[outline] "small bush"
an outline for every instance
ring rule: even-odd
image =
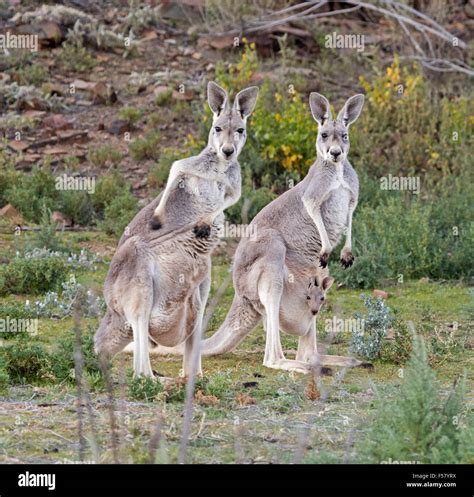
[[[17,294],[40,294],[57,288],[67,279],[69,272],[67,261],[61,257],[35,258],[26,258],[16,256],[10,263],[0,266],[0,295]]]
[[[465,416],[465,380],[455,382],[447,396],[441,393],[439,384],[428,364],[425,345],[422,337],[415,337],[409,366],[405,369],[403,382],[394,399],[389,401],[385,397],[379,399],[376,415],[364,437],[358,444],[358,453],[364,462],[380,463],[389,459],[396,461],[414,461],[427,464],[443,464],[469,462],[474,456],[473,446],[466,445],[466,440],[473,440],[474,425],[471,418]]]
[[[133,125],[137,123],[141,118],[143,115],[143,110],[137,108],[131,107],[124,107],[119,111],[118,115],[121,120],[124,120],[129,122]]]
[[[92,204],[95,211],[99,218],[103,218],[105,207],[111,203],[115,198],[129,192],[130,187],[121,174],[118,171],[114,170],[100,177],[96,184],[95,192],[92,196]]]
[[[62,284],[62,290],[60,296],[57,292],[49,291],[43,298],[32,303],[26,301],[24,310],[28,314],[37,318],[42,317],[62,319],[73,315],[75,302],[79,295],[84,295],[85,301],[82,311],[83,315],[89,317],[98,317],[104,310],[105,305],[102,298],[97,296],[89,289],[87,290],[72,277],[67,281]]]
[[[7,370],[6,369],[4,363],[0,364],[0,394],[8,392],[8,389],[10,385],[10,377]]]
[[[68,70],[76,72],[89,72],[96,66],[97,62],[93,56],[85,47],[73,45],[68,43],[63,43],[62,47],[57,58],[58,63]]]
[[[56,210],[54,207],[58,205],[59,193],[55,186],[55,177],[49,172],[40,168],[34,168],[30,175],[24,174],[14,176],[15,180],[11,182],[7,182],[6,188],[3,193],[4,200],[12,204],[28,220],[39,224],[43,211],[43,207],[50,210]]]
[[[102,168],[106,166],[114,166],[121,162],[123,156],[121,152],[114,147],[110,145],[104,145],[94,149],[90,149],[88,153],[88,160],[95,166]]]
[[[167,105],[171,102],[173,90],[171,89],[166,89],[168,90],[159,93],[155,98],[155,105],[159,107],[161,107]]]
[[[24,339],[20,338],[13,343],[0,348],[0,363],[3,363],[3,367],[12,382],[21,384],[36,383],[52,378],[51,365],[51,356],[40,343],[31,342],[30,339]]]
[[[157,131],[150,131],[144,138],[135,140],[129,144],[129,152],[132,158],[139,161],[147,159],[159,159],[160,151],[159,145],[160,143],[160,133]]]
[[[143,377],[133,377],[129,379],[128,384],[128,393],[131,398],[135,400],[148,402],[152,402],[154,400],[164,392],[164,389],[162,384],[158,378]]]
[[[412,346],[412,335],[406,323],[399,318],[396,318],[392,324],[392,329],[393,335],[392,339],[383,341],[380,353],[380,359],[383,361],[390,362],[396,364],[405,364],[410,357]]]
[[[43,206],[41,215],[39,231],[35,232],[30,243],[34,248],[43,249],[51,251],[58,251],[64,249],[62,234],[58,236],[57,230],[58,224],[51,220],[52,211]]]
[[[52,372],[58,381],[68,381],[74,383],[75,379],[75,362],[74,358],[75,348],[75,335],[74,330],[69,330],[67,335],[59,340],[57,348],[51,355],[52,361]],[[93,329],[88,329],[86,333],[81,333],[81,347],[83,359],[83,374],[93,380],[93,384],[101,388],[104,386],[102,373],[95,354],[94,349],[93,337],[94,333]]]
[[[15,74],[15,78],[20,85],[33,85],[39,87],[49,78],[49,74],[48,69],[44,65],[36,64],[26,65],[16,70]]]
[[[62,191],[60,195],[60,212],[72,220],[73,224],[78,225],[86,226],[92,223],[94,216],[94,211],[91,198],[91,194],[85,191]]]
[[[163,187],[166,183],[169,173],[171,167],[173,163],[177,160],[179,155],[177,151],[173,149],[169,148],[161,149],[161,154],[157,165],[152,167],[149,173],[148,180],[149,186],[152,188],[159,188]]]
[[[393,320],[390,309],[380,297],[375,299],[369,296],[361,295],[367,310],[367,315],[363,316],[359,313],[355,313],[355,318],[364,322],[363,328],[354,330],[351,339],[350,350],[355,354],[367,360],[373,360],[379,355],[384,339]]]
[[[112,234],[118,236],[122,234],[125,228],[132,219],[138,210],[138,203],[136,198],[129,192],[127,192],[113,199],[106,207],[104,213],[104,220],[100,223],[100,227],[108,234]]]

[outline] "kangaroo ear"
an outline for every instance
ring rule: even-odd
[[[241,91],[237,94],[235,98],[233,107],[240,112],[243,118],[247,118],[253,111],[255,107],[259,88],[255,86],[252,86]]]
[[[228,95],[226,91],[214,82],[210,81],[208,84],[207,90],[208,98],[208,103],[211,110],[214,114],[219,115],[222,111],[227,105],[228,101]]]
[[[334,282],[335,281],[334,278],[328,276],[323,279],[322,286],[323,290],[327,291],[332,285]]]
[[[331,114],[329,102],[325,97],[315,92],[311,92],[309,99],[310,107],[312,114],[313,118],[317,121],[320,126],[323,126],[327,121],[331,119]]]
[[[357,94],[347,100],[344,106],[339,113],[337,117],[337,121],[341,122],[347,127],[355,121],[359,116],[361,112],[364,102],[364,98],[365,98],[363,94]]]

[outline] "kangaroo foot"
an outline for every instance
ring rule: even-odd
[[[263,365],[270,368],[274,369],[278,369],[306,374],[310,371],[310,365],[300,361],[283,359],[279,359],[272,361],[264,361]]]

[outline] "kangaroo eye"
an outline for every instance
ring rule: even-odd
[[[346,132],[342,137],[344,141],[347,141],[348,139],[348,135]]]
[[[324,140],[325,139],[328,137],[328,134],[326,133],[322,133],[321,136]]]
[[[312,298],[309,296],[307,296],[307,300],[310,300]]]
[[[244,132],[244,128],[240,128],[236,130],[238,131],[237,132],[240,134],[242,134]]]
[[[222,128],[218,126],[216,126],[215,129],[216,132],[221,132],[222,130]]]
[[[323,301],[326,299],[323,297],[322,296],[320,300]]]

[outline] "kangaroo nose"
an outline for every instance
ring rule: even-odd
[[[333,157],[337,159],[339,156],[340,154],[341,156],[342,151],[338,149],[334,149],[336,150],[331,150],[330,152]]]
[[[319,312],[317,310],[313,310],[312,313],[314,315],[315,315]]]
[[[224,147],[222,150],[222,151],[227,158],[229,158],[234,152],[234,148],[232,147]]]

